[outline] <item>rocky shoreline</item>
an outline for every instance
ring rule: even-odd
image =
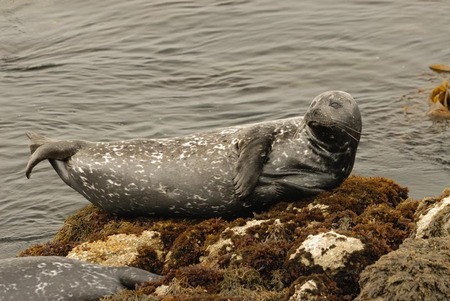
[[[252,217],[232,220],[216,219],[199,220],[187,219],[121,218],[105,213],[90,205],[67,218],[61,230],[47,243],[33,246],[21,252],[19,256],[57,255],[112,266],[129,265],[165,276],[161,281],[148,283],[134,290],[125,290],[101,300],[359,300],[442,300],[450,298],[449,274],[450,270],[450,243],[446,239],[450,232],[450,190],[445,190],[441,196],[418,201],[408,198],[408,190],[389,179],[351,176],[338,188],[310,199],[292,203],[279,203],[266,212],[256,214]]]

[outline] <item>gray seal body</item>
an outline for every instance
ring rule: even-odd
[[[0,300],[4,301],[9,300],[19,301],[60,300],[97,300],[102,297],[113,294],[122,289],[134,289],[136,285],[151,281],[160,280],[162,277],[140,269],[131,267],[107,267],[58,256],[38,256],[36,257],[22,257],[0,260]]]
[[[263,209],[276,202],[294,200],[337,187],[352,171],[361,132],[361,117],[357,104],[349,93],[338,91],[328,91],[314,98],[305,116],[233,127],[179,137],[162,139],[138,139],[114,142],[60,141],[48,139],[38,134],[29,133],[31,154],[25,174],[30,176],[32,170],[40,161],[48,159],[62,180],[91,202],[107,211],[122,215],[143,215],[209,217],[232,217],[245,215]]]

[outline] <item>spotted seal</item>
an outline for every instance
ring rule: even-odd
[[[336,187],[349,175],[353,167],[362,127],[358,106],[350,94],[340,91],[328,91],[314,98],[305,116],[226,128],[182,137],[159,139],[138,139],[115,142],[90,142],[78,140],[59,141],[48,139],[36,133],[29,133],[31,154],[26,170],[26,176],[30,177],[32,170],[40,161],[48,159],[62,180],[94,204],[110,212],[123,215],[144,215],[210,217],[228,217],[241,216],[264,208],[276,202],[294,200]]]
[[[146,282],[160,280],[162,277],[134,267],[107,267],[58,256],[38,256],[34,257],[23,257],[4,259],[0,259],[0,300],[31,300],[35,301],[44,300],[97,300],[104,296],[113,294],[122,288],[135,289],[135,286]]]

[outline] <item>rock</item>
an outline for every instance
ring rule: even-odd
[[[106,240],[102,240],[91,242],[86,242],[79,245],[72,249],[67,256],[69,258],[100,264],[107,266],[121,266],[132,265],[137,258],[139,253],[139,249],[148,247],[154,249],[159,259],[161,260],[163,255],[163,246],[160,237],[160,233],[155,231],[143,231],[141,235],[138,236],[134,234],[118,234],[108,236]]]
[[[450,233],[450,190],[444,191],[443,197],[437,198],[428,198],[421,201],[416,213],[417,218],[417,227],[413,237],[418,238],[424,238],[448,236]]]
[[[247,234],[247,230],[259,226],[264,223],[268,223],[272,220],[248,220],[244,225],[231,227],[227,227],[220,235],[219,239],[215,242],[209,244],[206,248],[206,254],[199,259],[201,263],[207,266],[217,266],[221,257],[225,253],[229,253],[235,250],[235,246],[231,238],[229,237],[231,233],[236,236],[243,236]],[[240,260],[243,258],[234,253],[232,256],[232,260]]]
[[[353,300],[350,296],[347,297],[343,296],[343,292],[337,287],[335,282],[330,279],[326,274],[311,274],[311,275],[300,277],[292,284],[289,293],[290,297],[287,301],[320,301],[324,300],[331,301],[336,301]]]
[[[295,290],[294,292],[289,299],[289,301],[310,301],[317,300],[317,296],[319,293],[318,287],[317,283],[313,280],[309,280],[307,281],[301,285],[298,284],[294,286]]]
[[[333,274],[338,272],[340,268],[345,268],[347,261],[347,257],[354,252],[364,250],[364,245],[359,239],[345,236],[332,231],[325,232],[315,235],[309,235],[295,252],[289,256],[289,260],[293,260],[295,259],[300,261],[306,265],[313,265],[313,264],[321,266],[325,271],[333,273]]]
[[[67,219],[62,228],[49,243],[35,246],[23,251],[21,255],[68,255],[105,264],[127,264],[166,276],[164,280],[144,286],[135,291],[124,291],[105,300],[200,300],[351,300],[359,294],[358,278],[361,272],[383,255],[397,249],[404,239],[411,235],[415,225],[414,220],[417,203],[408,199],[407,190],[388,179],[356,177],[351,176],[339,187],[311,198],[289,203],[278,203],[266,212],[258,213],[253,217],[224,220],[219,218],[203,220],[184,219],[124,218],[110,215],[92,206],[88,206]]]
[[[450,300],[450,287],[449,283],[450,275],[450,240],[446,237],[437,237],[439,238],[419,239],[408,239],[401,245],[399,249],[381,257],[376,263],[368,267],[362,272],[360,280],[361,292],[355,301],[396,301],[425,300],[429,301],[440,300]]]
[[[376,263],[367,267],[361,274],[360,280],[361,292],[355,300],[374,300],[378,301],[389,300],[397,301],[406,300],[450,300],[450,292],[449,279],[450,273],[450,241],[448,240],[450,232],[450,190],[446,190],[439,198],[426,198],[420,202],[415,213],[416,228],[409,239],[405,240],[399,249],[381,257]]]

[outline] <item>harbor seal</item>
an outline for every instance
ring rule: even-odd
[[[35,301],[44,300],[97,300],[104,296],[113,294],[122,289],[135,289],[135,286],[150,281],[159,281],[162,277],[134,267],[107,267],[58,256],[37,256],[35,257],[20,257],[0,260],[0,300],[31,300]]]
[[[138,139],[114,142],[90,142],[79,140],[52,140],[35,133],[29,133],[31,154],[26,170],[28,179],[33,169],[41,161],[47,158],[64,182],[84,196],[87,200],[109,212],[122,215],[142,215],[206,217],[236,217],[259,211],[279,201],[291,201],[337,187],[350,173],[353,167],[362,127],[361,116],[356,102],[350,94],[340,91],[329,91],[315,97],[304,117],[297,117],[226,128],[182,137],[158,139]]]

